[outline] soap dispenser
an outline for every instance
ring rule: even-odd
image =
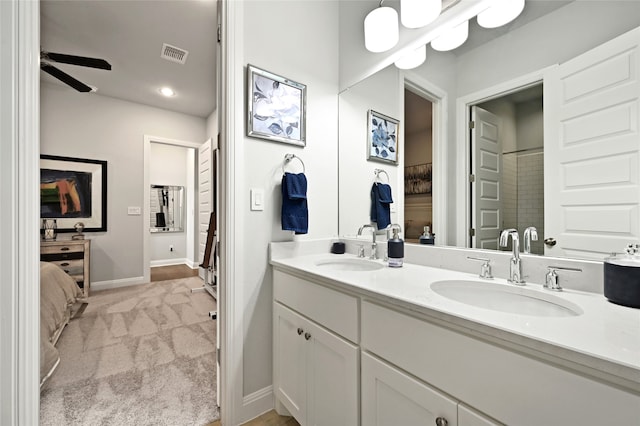
[[[388,226],[393,234],[391,238],[387,241],[388,257],[388,267],[402,267],[404,258],[404,241],[399,237],[399,233],[401,229],[399,224],[393,224]]]
[[[421,244],[434,245],[434,238],[432,234],[430,232],[430,227],[428,226],[424,226],[423,230],[424,230],[423,234],[419,237],[419,243]]]

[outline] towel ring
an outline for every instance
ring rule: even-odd
[[[388,174],[385,170],[381,169],[374,169],[374,173],[376,177],[376,181],[382,183],[382,181],[380,177],[380,174],[382,174],[386,175],[387,179],[387,183],[391,182]]]
[[[305,165],[301,158],[297,156],[294,154],[286,154],[284,158],[284,161],[282,167],[283,175],[285,172],[285,166],[294,159],[297,159],[302,165],[303,169],[303,173],[305,173]]]

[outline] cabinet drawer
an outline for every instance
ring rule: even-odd
[[[274,270],[274,299],[355,343],[359,341],[358,326],[358,299],[354,297],[279,271]]]
[[[60,260],[52,261],[51,263],[55,264],[62,268],[66,273],[73,276],[78,275],[82,276],[84,273],[84,261],[81,257],[81,259],[67,260]]]
[[[84,253],[84,244],[65,244],[63,245],[45,245],[41,246],[41,254],[52,254],[57,253],[55,254],[74,253]]]

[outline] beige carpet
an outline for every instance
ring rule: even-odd
[[[214,299],[206,292],[191,293],[190,289],[202,286],[202,282],[197,276],[93,293],[89,299],[89,305],[82,316],[71,321],[62,334],[57,346],[60,352],[61,362],[54,374],[45,384],[41,393],[40,425],[204,425],[220,417],[215,403],[216,388],[215,367],[215,321],[208,319],[208,313],[216,308]]]

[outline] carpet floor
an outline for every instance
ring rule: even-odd
[[[215,322],[208,318],[209,311],[217,309],[215,301],[207,292],[191,293],[190,289],[201,287],[203,282],[197,276],[93,293],[82,316],[71,321],[62,334],[57,344],[61,359],[59,366],[41,390],[40,425],[204,425],[220,417],[216,404],[215,337]]]

